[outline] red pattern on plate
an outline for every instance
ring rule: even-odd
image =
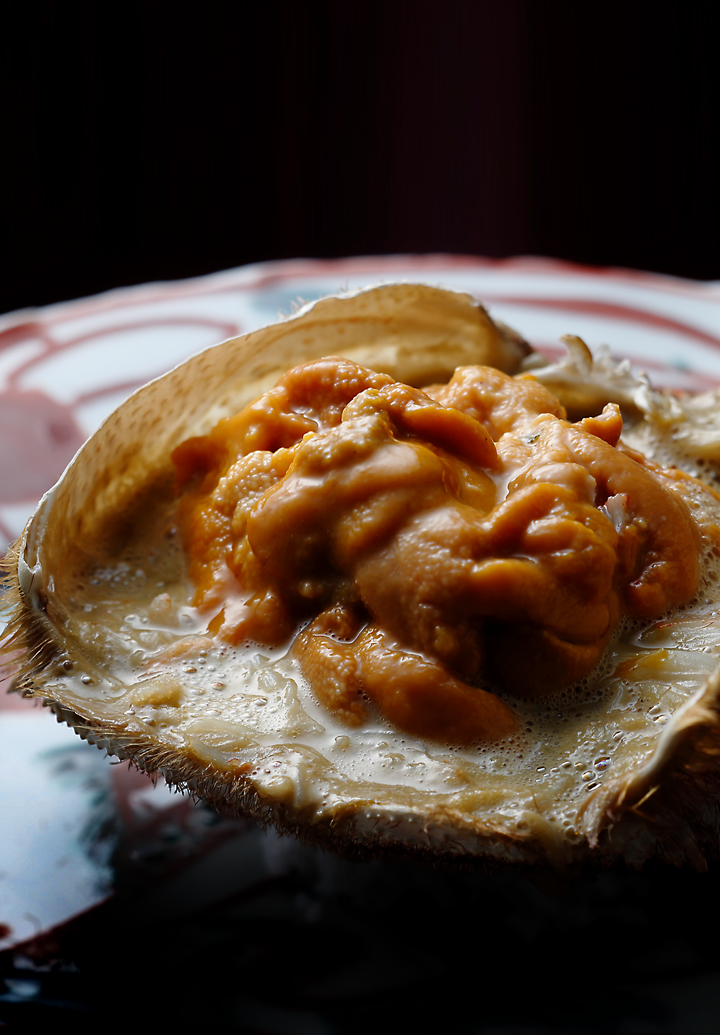
[[[583,333],[592,347],[607,339],[617,356],[628,355],[666,382],[698,389],[720,381],[720,286],[624,270],[599,270],[542,258],[486,259],[460,255],[368,257],[266,263],[178,283],[146,285],[0,318],[0,536],[7,541],[16,535],[42,492],[53,483],[75,450],[103,416],[103,404],[116,404],[133,389],[198,349],[272,320],[278,308],[288,312],[297,296],[307,298],[383,280],[423,280],[474,293],[502,319],[507,317],[532,343],[554,356],[562,351],[552,340],[555,333]],[[77,844],[69,857],[67,839],[52,826],[57,790],[32,738],[19,744],[16,734],[26,716],[37,728],[39,745],[45,738],[93,754],[66,729],[49,725],[49,717],[29,702],[0,692],[0,730],[9,746],[8,771],[38,777],[37,797],[28,799],[37,826],[45,830],[42,853],[20,871],[28,877],[0,919],[0,939],[17,940],[26,917],[37,917],[37,933],[103,898],[102,872],[96,888],[90,883]],[[121,836],[119,852],[136,866],[150,833],[168,817],[188,828],[203,817],[181,799],[170,801],[144,777],[119,764],[112,769],[112,789],[118,820],[128,833]],[[62,862],[64,886],[76,885],[80,889],[66,910],[48,901],[44,891],[55,879]],[[150,845],[166,870],[172,861],[166,842]],[[7,848],[20,833],[20,825],[3,831]],[[25,793],[24,781],[16,776],[17,786],[5,789],[14,796]]]
[[[719,287],[626,270],[588,268],[560,261],[531,257],[500,259],[450,255],[398,256],[292,261],[262,264],[186,281],[122,289],[91,298],[10,315],[0,320],[0,407],[0,537],[7,542],[16,536],[41,494],[56,480],[77,448],[105,414],[127,394],[193,352],[272,319],[275,314],[267,300],[274,298],[288,312],[297,296],[308,297],[378,281],[418,279],[471,291],[498,311],[521,308],[522,318],[513,317],[520,331],[551,356],[559,353],[543,321],[554,314],[567,315],[558,333],[575,332],[582,319],[599,321],[617,355],[628,355],[656,374],[658,381],[696,390],[720,382],[720,291]],[[658,331],[658,348],[634,347],[633,333]]]

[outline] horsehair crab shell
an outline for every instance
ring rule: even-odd
[[[693,405],[677,404],[604,354],[595,362],[577,339],[570,339],[568,362],[542,367],[518,335],[495,326],[473,298],[421,285],[386,285],[309,304],[289,319],[207,350],[134,394],[101,426],[40,505],[8,559],[12,613],[5,650],[20,661],[14,688],[42,700],[84,739],[218,806],[250,814],[311,841],[354,853],[421,852],[439,861],[554,863],[621,858],[638,865],[653,854],[700,868],[718,852],[719,828],[715,803],[720,786],[720,671],[700,667],[695,686],[632,764],[565,807],[564,829],[558,829],[553,802],[523,769],[510,802],[491,805],[476,786],[456,797],[437,787],[394,785],[374,772],[361,793],[348,794],[310,735],[289,735],[278,745],[262,732],[233,751],[223,749],[221,724],[205,723],[205,739],[180,743],[120,711],[114,702],[123,698],[124,676],[106,664],[102,643],[81,638],[71,601],[79,571],[93,551],[129,539],[132,509],[168,487],[170,451],[188,437],[202,434],[261,394],[290,366],[333,352],[419,387],[449,378],[456,366],[486,364],[514,373],[528,367],[566,403],[591,405],[613,398],[636,415],[638,441],[648,437],[678,465],[701,475],[692,447]],[[433,749],[422,764],[441,773],[475,772],[478,761]],[[157,715],[172,707],[174,691],[160,681],[145,693]],[[292,697],[292,678],[271,658],[261,678],[284,682],[280,692]],[[389,757],[399,750],[391,732],[381,729],[372,735]],[[417,763],[424,746],[405,744],[403,751]],[[317,713],[307,713],[297,728],[317,726]],[[98,686],[97,697],[87,697],[79,680]],[[668,444],[679,427],[682,447],[679,454]],[[708,405],[703,404],[703,434],[707,439]],[[493,780],[513,753],[506,749]]]

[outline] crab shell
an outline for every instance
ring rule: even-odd
[[[169,480],[173,448],[190,436],[206,434],[222,417],[231,415],[272,386],[286,369],[322,355],[342,355],[418,387],[448,379],[457,365],[486,364],[517,373],[531,350],[516,334],[493,322],[473,298],[419,284],[385,285],[309,304],[290,318],[204,351],[132,395],[83,447],[54,488],[46,494],[11,554],[10,594],[14,607],[4,648],[19,668],[14,687],[26,696],[39,697],[80,736],[220,808],[248,814],[311,842],[358,855],[420,853],[435,862],[555,864],[622,859],[638,866],[653,855],[701,869],[718,853],[720,770],[720,672],[714,671],[677,709],[650,744],[576,805],[573,822],[559,829],[548,821],[548,804],[533,807],[534,791],[528,787],[521,807],[505,812],[491,807],[480,789],[465,796],[462,804],[412,788],[399,795],[386,785],[370,784],[360,796],[297,793],[315,778],[311,753],[299,753],[278,782],[257,780],[251,764],[240,765],[164,741],[103,701],[82,698],[62,681],[63,671],[112,674],[113,656],[99,659],[69,632],[67,600],[73,591],[72,557],[95,543],[153,487]],[[562,397],[565,390],[576,404],[582,380],[592,381],[592,361],[575,345],[576,369],[547,368],[537,373]],[[590,397],[617,398],[639,414],[647,387],[623,383],[605,369]],[[665,425],[687,417],[664,413]],[[661,412],[665,402],[657,395],[655,406]]]

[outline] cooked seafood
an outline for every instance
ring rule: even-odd
[[[189,439],[172,454],[184,492],[178,516],[198,607],[211,614],[208,629],[231,645],[247,641],[275,647],[293,639],[303,618],[315,617],[293,648],[314,693],[353,726],[364,721],[364,692],[396,728],[459,745],[507,737],[517,728],[510,706],[470,681],[485,677],[523,698],[552,695],[581,680],[597,665],[622,616],[650,618],[692,598],[697,589],[699,531],[682,496],[683,482],[638,455],[617,449],[623,421],[616,403],[572,426],[556,398],[531,377],[515,379],[489,367],[461,367],[448,384],[419,391],[347,360],[328,358],[291,369],[270,392],[202,437]]]
[[[16,608],[8,647],[25,653],[17,687],[44,700],[85,738],[218,804],[249,811],[308,838],[343,847],[429,851],[445,857],[565,862],[620,856],[638,864],[654,853],[699,866],[718,850],[713,791],[718,775],[720,497],[715,492],[713,400],[681,400],[652,391],[647,381],[569,338],[566,362],[544,367],[515,334],[494,324],[472,298],[417,285],[394,285],[316,303],[289,320],[207,351],[135,395],[109,419],[42,503],[17,547]]]

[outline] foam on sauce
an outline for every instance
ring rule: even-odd
[[[700,583],[695,597],[650,620],[623,618],[599,662],[583,679],[536,702],[500,691],[518,721],[515,731],[501,741],[453,747],[413,736],[394,727],[370,701],[365,722],[353,729],[320,703],[302,675],[291,636],[272,648],[250,642],[226,643],[207,629],[213,618],[192,603],[194,592],[177,530],[177,501],[159,499],[156,512],[137,523],[143,532],[118,560],[100,564],[79,579],[66,622],[70,640],[83,646],[82,676],[70,656],[57,666],[56,679],[70,705],[74,699],[99,717],[122,722],[129,737],[138,732],[230,773],[242,773],[264,795],[319,814],[352,803],[378,804],[386,810],[442,808],[481,813],[496,826],[527,829],[546,841],[562,835],[572,840],[575,815],[590,791],[619,771],[627,771],[647,756],[658,739],[658,729],[701,688],[720,660],[720,500],[696,482],[679,479],[675,488],[686,499],[701,532]],[[115,662],[110,678],[104,660],[110,654]],[[633,444],[646,433],[642,426],[633,440]]]

